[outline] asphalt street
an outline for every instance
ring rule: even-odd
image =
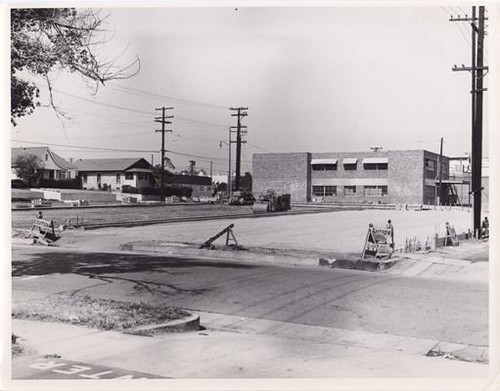
[[[14,247],[12,267],[14,298],[17,291],[79,295],[126,301],[162,302],[194,310],[276,321],[403,336],[436,339],[442,341],[484,346],[488,344],[488,286],[485,282],[444,280],[315,267],[295,267],[237,262],[125,253],[81,252],[64,249]]]

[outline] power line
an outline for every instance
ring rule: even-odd
[[[159,98],[169,100],[175,103],[180,104],[195,106],[205,108],[228,110],[229,106],[208,103],[196,101],[173,97],[167,95],[150,92],[137,88],[119,85],[112,83],[112,86],[108,85],[108,88],[133,95],[144,97],[148,97],[151,99],[155,99]]]
[[[135,112],[135,113],[151,115],[151,113],[147,111],[139,110],[129,107],[128,107],[106,103],[90,99],[78,96],[70,93],[64,92],[58,89],[52,89],[61,94],[77,99],[110,108],[113,108],[130,112]],[[177,117],[176,119],[182,121],[212,126],[223,127],[227,127],[230,125],[209,122],[205,121],[197,120],[181,117]]]
[[[52,143],[44,143],[29,141],[22,140],[12,139],[13,142],[16,142],[30,144],[48,146],[54,146],[72,148],[79,148],[93,150],[109,151],[124,152],[139,152],[156,153],[160,152],[157,150],[150,150],[128,149],[120,149],[112,148],[96,147],[92,147],[77,145],[60,144]]]

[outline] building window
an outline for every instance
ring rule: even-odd
[[[121,173],[116,173],[116,183],[120,183],[121,181]]]
[[[350,164],[352,163],[346,164],[348,163],[344,164],[344,170],[348,171],[352,170],[356,170],[357,168],[357,163],[354,163]]]
[[[364,195],[367,197],[377,197],[386,196],[388,192],[388,190],[387,186],[365,186],[364,189]]]
[[[144,173],[139,173],[138,175],[138,179],[141,180],[145,180],[146,178],[146,174]]]
[[[97,179],[97,183],[101,183],[101,173],[97,173],[96,175]]]
[[[87,183],[87,178],[88,180],[87,176],[87,173],[84,173],[83,176],[83,183]]]
[[[48,154],[45,154],[45,161],[48,161]]]
[[[313,195],[317,197],[337,196],[337,190],[336,186],[313,186]]]
[[[365,170],[388,170],[388,163],[366,163],[364,164],[363,165]]]
[[[344,196],[355,196],[356,194],[356,186],[344,186]]]
[[[125,179],[128,180],[133,180],[134,178],[134,174],[132,173],[126,173],[125,175]]]
[[[437,164],[435,160],[431,159],[425,159],[425,166],[426,170],[431,171],[436,171],[436,166]]]
[[[49,170],[49,179],[54,179],[54,170]]]
[[[312,164],[312,170],[315,171],[330,171],[337,170],[337,165],[335,164]]]

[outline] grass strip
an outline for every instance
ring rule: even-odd
[[[94,298],[87,296],[75,296],[51,295],[32,299],[28,301],[18,302],[13,306],[12,318],[66,323],[104,330],[126,331],[140,326],[160,324],[173,320],[181,319],[189,315],[187,311],[168,305],[153,305],[141,302],[124,302]]]

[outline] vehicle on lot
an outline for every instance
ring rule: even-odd
[[[291,209],[291,198],[290,194],[286,194],[278,195],[274,189],[269,189],[264,192],[260,194],[257,200],[253,205],[253,213],[263,213],[277,211],[286,211]]]
[[[250,192],[246,192],[242,191],[243,192],[234,192],[231,199],[230,200],[229,204],[232,205],[251,205],[255,202],[255,197]]]

